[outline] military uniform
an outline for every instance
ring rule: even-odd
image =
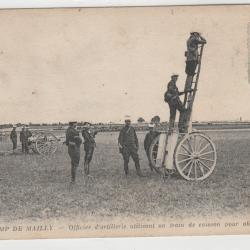
[[[122,128],[119,135],[118,142],[121,147],[121,151],[120,152],[122,153],[124,161],[124,169],[126,176],[128,173],[128,165],[130,157],[131,156],[135,164],[137,175],[142,176],[143,176],[141,172],[140,167],[138,152],[139,145],[138,144],[138,139],[134,128],[130,126],[126,126]]]
[[[77,167],[79,166],[80,158],[80,150],[81,140],[79,136],[79,132],[73,127],[71,126],[67,129],[66,134],[66,144],[68,147],[68,153],[71,159],[71,174],[72,182],[75,182],[76,172]]]
[[[196,35],[192,33],[188,40],[187,41],[186,63],[186,67],[185,71],[188,76],[192,76],[196,73],[195,72],[198,62],[198,45],[201,44],[205,44],[206,42],[204,38],[202,38],[197,32],[197,35]]]
[[[23,128],[20,133],[20,140],[22,148],[22,151],[24,154],[25,150],[25,132]]]
[[[179,97],[181,95],[185,93],[183,92],[179,92],[178,87],[177,89],[176,82],[172,80],[168,83],[168,88],[166,92],[165,91],[164,99],[169,105],[170,112],[169,127],[171,130],[174,126],[176,115],[176,110],[180,111],[178,112],[183,112],[186,110],[181,101]],[[181,126],[181,124],[178,125]]]
[[[25,131],[24,132],[24,147],[25,153],[27,153],[28,155],[29,151],[29,146],[30,144],[29,139],[32,135],[31,131],[27,130]]]
[[[160,133],[156,131],[150,130],[146,135],[144,141],[144,147],[149,163],[149,165],[151,169],[152,171],[153,169],[150,157],[150,147],[153,141]]]
[[[10,136],[13,146],[13,152],[17,147],[17,133],[15,129],[14,128],[11,132]]]
[[[89,175],[89,165],[92,159],[94,151],[95,145],[96,145],[95,140],[95,134],[96,136],[97,132],[92,132],[88,129],[86,128],[82,130],[82,135],[84,139],[84,149],[85,153],[84,166],[84,170],[86,175]]]

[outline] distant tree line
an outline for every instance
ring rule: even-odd
[[[26,123],[21,123],[19,122],[15,124],[17,127],[21,127],[27,125],[28,125],[31,127],[48,126],[67,126],[68,124],[68,122],[62,122],[44,123],[34,123],[30,122],[25,124]],[[152,123],[159,124],[160,122],[160,117],[157,115],[153,117],[152,118],[150,121]],[[106,125],[113,126],[113,124],[117,124],[113,122],[104,123],[102,122],[97,122],[99,123],[95,123],[95,125],[102,126]],[[14,125],[10,123],[6,124],[0,124],[0,129],[9,128],[10,128]],[[139,124],[146,123],[145,119],[143,117],[139,117],[137,120],[138,125]],[[78,123],[79,126],[83,126],[84,122],[82,121]]]

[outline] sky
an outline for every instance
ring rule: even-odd
[[[162,122],[169,119],[169,109],[163,98],[171,74],[176,73],[180,75],[177,85],[182,91],[185,81],[185,58],[186,42],[190,31],[199,31],[208,40],[204,50],[199,84],[193,110],[193,121],[221,120],[250,120],[249,98],[250,92],[250,85],[248,80],[249,40],[248,24],[250,20],[250,12],[247,6],[202,6],[194,7],[95,8],[77,9],[4,10],[0,10],[0,31],[2,35],[0,41],[0,123],[31,122],[35,123],[48,122],[66,122],[72,120],[98,122],[123,122],[125,116],[129,114],[134,122],[139,116],[148,121],[155,115],[160,115]]]

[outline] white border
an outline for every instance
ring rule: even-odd
[[[250,0],[236,1],[238,0],[171,0],[113,0],[0,0],[0,8],[6,9],[7,8],[54,8],[58,7],[62,8],[69,7],[110,7],[114,6],[118,7],[125,6],[153,6],[176,5],[197,5],[220,4],[249,4]]]
[[[134,250],[141,249],[146,250],[153,249],[160,250],[164,249],[179,250],[183,249],[187,250],[238,250],[249,249],[250,243],[250,235],[239,235],[237,236],[204,236],[182,237],[141,238],[116,238],[112,239],[108,238],[102,239],[85,239],[63,240],[42,240],[0,241],[0,249],[7,250],[11,250],[15,249],[22,250],[22,249],[29,250],[37,249],[40,250],[44,249],[49,250],[64,250],[68,249],[77,250],[99,249],[104,250],[110,250],[114,249],[121,250]],[[175,0],[104,0],[0,0],[0,9],[13,8],[31,8],[82,7],[100,7],[123,6],[150,6],[173,5],[194,5],[217,4],[250,4],[250,0],[241,1],[225,0]]]
[[[33,240],[11,241],[6,241],[0,242],[0,248],[4,250],[22,249],[29,250],[40,250],[44,249],[49,250],[94,250],[98,249],[103,250],[141,250],[208,250],[249,250],[250,236],[242,235],[240,236],[202,236],[182,237],[178,237],[136,238],[109,238],[73,239],[51,240]]]

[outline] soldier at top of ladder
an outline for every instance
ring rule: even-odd
[[[185,52],[186,60],[186,66],[185,71],[187,75],[184,91],[186,92],[184,99],[184,103],[183,101],[184,106],[187,110],[184,114],[180,115],[179,122],[183,124],[182,128],[184,128],[179,132],[186,133],[191,130],[192,124],[191,120],[192,108],[197,88],[199,77],[201,65],[201,61],[203,50],[204,44],[206,44],[206,40],[203,38],[199,32],[191,32],[189,37],[187,41],[187,51]],[[192,93],[188,91],[193,90]]]
[[[188,76],[193,76],[195,73],[197,65],[199,61],[199,57],[198,46],[200,44],[205,44],[206,42],[206,40],[197,32],[191,32],[190,35],[189,39],[187,40],[187,44],[186,59],[187,57],[186,63],[186,67],[185,71]]]
[[[169,129],[169,133],[171,133],[175,122],[176,110],[180,110],[180,114],[178,126],[180,133],[187,133],[191,129],[190,125],[191,117],[193,102],[195,97],[195,93],[197,89],[197,85],[199,77],[202,53],[204,44],[206,44],[206,40],[197,32],[191,32],[189,37],[187,41],[187,50],[185,54],[186,58],[186,67],[185,71],[187,75],[184,91],[183,92],[179,92],[176,86],[176,82],[178,78],[178,75],[173,75],[168,85],[168,89],[164,96],[165,102],[169,103],[170,112]],[[185,93],[184,102],[182,103],[179,96]],[[198,68],[196,72],[196,70],[198,64]]]
[[[203,45],[206,44],[206,40],[203,38],[199,32],[192,32],[191,31],[190,36],[187,41],[187,51],[185,52],[186,60],[186,66],[185,71],[187,75],[185,86],[185,90],[189,90],[193,87],[192,85],[194,76],[196,73],[196,69],[198,64],[200,64],[200,62],[202,51],[199,51],[199,45]],[[186,95],[185,97],[184,104],[186,103]],[[198,81],[198,77],[195,78],[197,78],[196,80]]]

